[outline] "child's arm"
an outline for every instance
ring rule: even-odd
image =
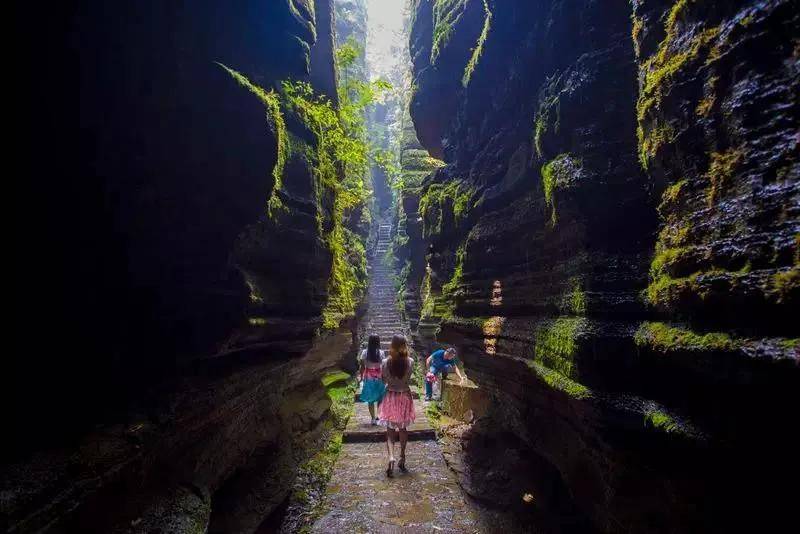
[[[428,369],[429,371],[431,364],[432,360],[432,356],[428,356],[426,360],[426,369]]]
[[[456,364],[453,365],[455,371],[461,382],[464,382],[466,378],[465,375],[463,375],[459,368],[460,367]]]

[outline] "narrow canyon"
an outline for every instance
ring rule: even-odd
[[[213,0],[109,2],[90,0],[49,6],[17,3],[20,66],[10,74],[21,98],[11,100],[13,180],[23,185],[15,239],[14,343],[3,359],[4,424],[0,494],[0,527],[11,533],[525,532],[605,533],[788,532],[794,523],[800,458],[794,439],[800,393],[800,7],[798,0]],[[432,480],[397,497],[381,468],[356,476],[346,462],[386,449],[347,443],[358,414],[357,357],[376,331],[387,349],[391,333],[405,334],[420,369],[433,350],[454,346],[468,381],[445,380],[440,400],[418,405],[425,441],[410,443]],[[362,488],[374,481],[375,507],[346,501],[347,488]],[[384,500],[418,498],[416,506],[386,522]]]

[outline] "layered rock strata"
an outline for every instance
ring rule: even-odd
[[[418,0],[410,39],[415,88],[410,108],[419,139],[426,150],[448,163],[424,180],[417,194],[421,226],[410,262],[419,266],[410,287],[420,287],[421,323],[438,325],[427,342],[456,344],[471,376],[492,398],[489,429],[505,429],[545,464],[579,511],[600,532],[721,530],[741,522],[778,521],[786,503],[780,492],[783,461],[768,452],[787,440],[800,379],[797,316],[800,184],[797,159],[799,15],[793,2],[636,2],[611,6],[591,2]],[[743,485],[765,489],[764,494],[744,496],[729,482],[732,465]]]

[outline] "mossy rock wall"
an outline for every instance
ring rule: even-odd
[[[317,377],[346,360],[351,365],[355,308],[365,281],[363,233],[338,204],[339,168],[322,178],[312,156],[319,147],[314,132],[286,107],[281,91],[283,81],[305,82],[336,103],[336,74],[333,54],[335,17],[330,0],[247,1],[230,4],[202,0],[188,5],[150,1],[114,5],[93,1],[23,14],[42,25],[23,59],[32,68],[45,63],[62,88],[55,92],[31,76],[24,90],[29,111],[20,141],[27,169],[20,183],[37,185],[25,196],[38,204],[39,215],[30,218],[30,239],[20,250],[30,261],[20,282],[31,289],[18,308],[28,317],[45,303],[54,318],[48,337],[31,321],[18,330],[22,339],[40,341],[4,364],[11,436],[3,468],[3,524],[18,532],[38,532],[49,525],[58,531],[103,532],[205,532],[211,523],[213,531],[252,532],[286,497],[297,468],[325,428],[330,403]],[[64,358],[65,351],[78,351],[80,358]],[[343,271],[345,284],[331,283]]]
[[[773,459],[768,450],[787,440],[800,380],[798,361],[797,288],[800,173],[797,160],[799,15],[792,2],[704,2],[688,0],[608,4],[489,0],[485,7],[477,2],[443,2],[458,10],[447,40],[436,30],[438,2],[417,1],[411,40],[415,90],[411,109],[420,142],[446,164],[421,183],[418,207],[426,268],[419,299],[427,346],[457,345],[470,375],[493,399],[490,416],[496,426],[512,432],[557,470],[579,509],[601,531],[659,531],[731,528],[739,521],[775,520],[785,501],[777,491],[783,457]],[[740,473],[748,485],[771,489],[750,501],[721,482],[728,467],[743,456],[751,461]],[[460,60],[478,47],[481,53],[465,85]],[[731,501],[749,513],[733,520],[725,511]],[[697,509],[694,495],[710,495],[707,508]],[[478,12],[492,14],[484,36]]]

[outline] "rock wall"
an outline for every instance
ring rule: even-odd
[[[417,0],[410,40],[415,85],[410,110],[423,148],[446,163],[405,196],[418,198],[419,233],[409,232],[416,276],[408,284],[419,289],[421,343],[455,343],[471,376],[492,398],[489,428],[509,431],[547,468],[537,471],[564,486],[579,512],[601,531],[720,531],[752,521],[779,521],[788,502],[778,492],[785,466],[796,460],[768,453],[788,438],[800,380],[797,315],[800,168],[797,161],[799,15],[794,2],[621,2],[612,6],[596,2]],[[742,485],[760,488],[759,495],[738,493]],[[737,484],[729,485],[735,465]]]
[[[327,371],[352,363],[355,305],[364,286],[363,229],[346,226],[352,214],[337,209],[336,176],[323,177],[308,154],[320,148],[310,127],[279,98],[282,81],[306,82],[336,103],[335,18],[331,0],[289,0],[285,2],[248,1],[232,6],[203,1],[187,6],[146,1],[123,5],[92,2],[21,14],[40,23],[25,48],[24,115],[16,141],[27,196],[38,213],[29,218],[20,249],[23,294],[14,331],[25,349],[4,360],[4,408],[12,437],[4,442],[1,524],[10,531],[105,532],[201,531],[252,532],[286,498],[297,466],[325,435],[330,401],[319,379]],[[349,276],[346,288],[337,285],[343,271]],[[348,255],[337,254],[347,239]]]

